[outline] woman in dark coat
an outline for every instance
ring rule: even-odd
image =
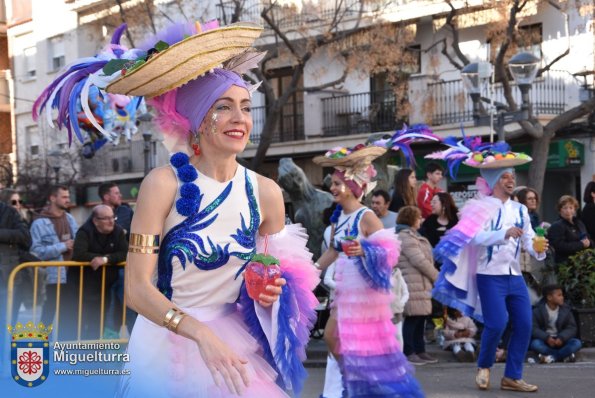
[[[578,201],[573,197],[568,195],[564,195],[559,199],[557,207],[560,217],[557,221],[552,224],[548,231],[548,237],[550,245],[555,249],[555,260],[557,264],[567,261],[569,257],[587,248],[591,248],[595,245],[587,232],[585,225],[576,215],[579,206]]]

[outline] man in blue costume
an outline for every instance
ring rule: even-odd
[[[521,273],[519,258],[521,245],[533,256],[539,260],[545,259],[545,252],[536,253],[531,245],[534,235],[526,206],[510,199],[515,186],[515,174],[513,168],[496,168],[494,169],[481,169],[481,174],[493,191],[491,196],[502,201],[501,205],[495,217],[474,237],[472,244],[480,247],[477,272],[477,285],[481,303],[485,327],[482,334],[478,365],[479,369],[476,379],[477,386],[481,389],[487,389],[489,385],[489,371],[494,362],[497,345],[510,317],[512,324],[512,332],[509,345],[505,373],[501,383],[501,388],[507,390],[530,392],[537,391],[538,387],[527,383],[522,379],[523,363],[530,342],[532,313],[527,288]]]
[[[507,143],[485,144],[478,139],[465,139],[449,149],[442,153],[442,158],[451,164],[462,161],[469,166],[479,168],[482,177],[477,182],[480,193],[477,198],[468,201],[462,210],[459,223],[446,234],[434,250],[435,258],[442,262],[441,274],[435,284],[433,296],[444,304],[454,308],[484,323],[479,356],[476,383],[479,389],[486,390],[490,384],[490,370],[495,361],[496,348],[509,319],[512,327],[505,370],[500,389],[525,392],[535,392],[539,387],[527,383],[522,379],[523,365],[531,336],[532,311],[527,289],[521,273],[519,258],[522,248],[539,260],[545,259],[546,242],[544,251],[537,253],[534,249],[532,242],[535,236],[526,207],[510,199],[516,184],[514,166],[532,161],[528,155],[511,152]]]

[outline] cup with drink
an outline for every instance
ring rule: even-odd
[[[355,236],[347,235],[341,238],[341,243],[342,251],[347,255],[350,248],[355,247],[359,244],[358,243],[356,239],[357,237]]]
[[[256,301],[260,299],[260,294],[269,294],[266,290],[267,285],[274,285],[276,279],[282,276],[279,260],[273,256],[263,253],[257,253],[252,258],[249,264],[247,265],[244,276],[249,297]]]
[[[536,235],[533,240],[533,248],[537,253],[541,253],[545,252],[546,248],[547,240],[545,237],[545,232],[544,228],[538,227],[537,227],[535,233],[536,231]]]

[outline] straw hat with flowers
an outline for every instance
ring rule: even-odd
[[[182,85],[231,59],[250,48],[262,32],[262,27],[252,23],[242,22],[201,32],[200,24],[196,24],[197,33],[171,45],[164,41],[158,41],[145,57],[122,65],[118,65],[121,76],[107,85],[106,91],[120,94],[151,97],[157,96]]]

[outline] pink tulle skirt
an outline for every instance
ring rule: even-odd
[[[341,354],[355,353],[359,355],[379,355],[399,350],[398,342],[395,338],[396,329],[391,320],[392,314],[390,305],[393,295],[389,292],[371,289],[366,280],[362,277],[354,263],[342,254],[337,261],[335,276],[337,286],[334,304],[337,308],[338,332]]]
[[[230,393],[225,384],[220,387],[216,385],[199,352],[198,347],[194,341],[177,335],[139,315],[134,326],[127,351],[131,361],[124,367],[130,370],[130,376],[122,376],[117,394],[120,397],[132,397],[219,398],[237,396]],[[286,393],[274,383],[278,373],[262,358],[260,346],[249,333],[235,305],[228,305],[197,308],[181,308],[185,312],[204,323],[239,355],[248,359],[246,367],[250,380],[250,386],[244,390],[243,397],[256,398],[289,397]]]
[[[337,284],[334,304],[337,318],[337,332],[339,340],[339,350],[342,355],[343,380],[346,387],[347,396],[359,398],[422,398],[424,394],[414,375],[414,370],[402,353],[395,335],[396,329],[392,321],[392,313],[390,305],[393,296],[391,292],[371,288],[366,280],[360,273],[354,261],[341,254],[336,264],[335,277]]]

